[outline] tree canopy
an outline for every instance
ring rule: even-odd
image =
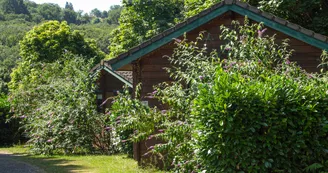
[[[96,62],[104,58],[104,53],[99,50],[96,46],[94,42],[90,42],[85,40],[83,36],[77,31],[72,31],[66,22],[50,21],[39,26],[34,27],[31,31],[28,32],[20,43],[20,54],[22,59],[18,65],[14,70],[11,75],[12,79],[10,84],[11,90],[15,90],[18,86],[17,85],[22,79],[28,80],[33,79],[33,71],[38,67],[34,67],[34,64],[38,62],[44,62],[48,63],[53,62],[62,57],[65,53],[69,52],[76,55],[80,55],[87,59],[94,58],[96,59]]]
[[[118,28],[114,30],[111,34],[111,46],[109,47],[110,51],[110,57],[113,57],[144,41],[172,26],[175,24],[175,19],[180,17],[183,9],[183,0],[157,0],[149,1],[133,0],[128,1],[123,1],[123,9],[119,21],[120,24]]]
[[[4,13],[23,14],[29,14],[29,12],[23,0],[2,0],[0,3],[1,4],[1,8]]]
[[[20,43],[20,54],[23,60],[28,61],[30,60],[35,61],[43,61],[48,62],[57,59],[66,51],[70,51],[74,54],[84,55],[83,56],[91,58],[99,56],[104,56],[100,52],[95,46],[94,43],[86,41],[82,35],[78,31],[74,31],[68,26],[66,22],[50,21],[38,26],[34,27],[31,31],[28,32]],[[97,58],[101,60],[101,57]]]

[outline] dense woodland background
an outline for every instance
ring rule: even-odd
[[[33,1],[13,0],[1,0],[0,3],[0,49],[0,93],[8,94],[8,89],[6,85],[10,80],[11,69],[16,65],[16,61],[20,59],[19,50],[19,41],[23,38],[27,31],[31,30],[35,26],[46,21],[52,20],[65,21],[69,24],[72,29],[78,30],[83,34],[85,38],[95,40],[98,46],[103,52],[108,53],[109,39],[109,34],[118,24],[118,20],[122,7],[118,5],[113,6],[107,11],[102,12],[97,9],[92,10],[90,13],[84,13],[81,11],[74,11],[74,5],[67,2],[65,8],[61,8],[58,4],[47,3],[41,4],[37,4]]]

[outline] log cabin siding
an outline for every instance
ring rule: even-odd
[[[166,67],[170,67],[170,63],[165,56],[169,56],[173,54],[173,50],[175,47],[173,41],[169,43],[142,57],[141,57],[139,61],[140,65],[140,83],[142,83],[141,99],[148,101],[150,106],[164,107],[153,99],[146,98],[147,95],[153,91],[153,86],[163,82],[167,82],[172,81],[169,76],[164,69]],[[290,48],[294,50],[293,57],[292,55],[291,60],[296,62],[302,66],[306,70],[310,72],[316,72],[318,71],[317,67],[319,63],[319,58],[322,52],[320,49],[303,42],[272,29],[264,26],[267,30],[264,34],[270,36],[275,35],[277,43],[281,43],[282,40],[289,39]],[[220,32],[221,34],[220,26],[224,25],[228,27],[232,27],[231,23],[233,19],[239,21],[239,23],[244,23],[245,17],[236,13],[232,12],[227,12],[202,26],[186,34],[188,41],[195,41],[198,36],[200,32],[204,32],[204,39],[201,44],[206,44],[209,50],[219,50],[221,45],[225,43],[219,38]],[[177,39],[183,39],[181,36]]]
[[[100,112],[105,112],[106,110],[107,109],[111,107],[112,98],[111,100],[110,97],[117,95],[116,91],[120,91],[122,90],[125,83],[124,83],[112,75],[107,72],[103,70],[100,73],[100,77],[98,83],[100,82],[100,88],[99,88],[102,95],[102,99],[101,100],[97,105],[102,105],[100,104],[104,103],[103,106],[99,107],[100,111],[99,109]]]

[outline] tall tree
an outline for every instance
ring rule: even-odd
[[[69,23],[69,24],[74,23],[74,25],[77,21],[77,14],[74,10],[68,9],[65,8],[63,11],[63,19]]]
[[[46,20],[58,20],[58,21],[62,20],[62,10],[58,4],[48,3],[44,3],[40,5],[39,5],[37,9],[38,9],[38,13]]]
[[[325,35],[328,35],[328,0],[241,0],[241,1],[250,3],[251,5],[256,6],[265,11],[266,11],[297,24]],[[185,0],[185,5],[184,3],[185,8],[183,13],[185,18],[190,17],[197,14],[201,11],[205,9],[210,7],[214,4],[223,1],[221,0]]]
[[[66,22],[61,23],[57,21],[50,21],[48,22],[36,27],[27,33],[23,39],[20,43],[20,54],[22,58],[17,67],[13,71],[11,75],[12,79],[9,85],[11,90],[15,90],[19,88],[19,83],[23,80],[28,80],[29,83],[34,81],[33,74],[36,68],[41,68],[35,65],[36,63],[41,62],[48,63],[53,62],[60,58],[68,52],[76,55],[80,55],[88,59],[92,58],[96,58],[97,62],[104,58],[104,53],[99,50],[96,46],[94,42],[86,41],[82,35],[78,31],[74,31],[68,26]]]
[[[74,54],[81,55],[89,58],[98,57],[101,55],[100,51],[96,48],[94,44],[91,42],[86,41],[82,35],[78,31],[74,31],[68,26],[66,22],[50,21],[48,22],[36,27],[32,30],[28,32],[20,43],[20,53],[23,61],[30,61],[31,63],[34,61],[40,61],[51,62],[59,57],[68,50]]]
[[[270,12],[280,17],[288,20],[294,23],[296,23],[304,27],[315,31],[328,36],[328,0],[256,0],[251,0],[251,4],[255,5],[259,4],[259,7],[265,11]]]
[[[29,10],[28,12],[26,5],[24,4],[23,0],[3,0],[1,3],[1,8],[4,13],[11,14],[9,13],[18,14],[29,14]]]
[[[183,10],[184,0],[155,0],[151,1],[131,0],[124,0],[123,3],[124,8],[123,9],[119,20],[120,24],[118,28],[112,32],[111,37],[110,56],[113,57],[123,52],[147,39],[148,39],[157,34],[174,25],[175,19],[181,17],[181,11]]]
[[[108,10],[107,18],[106,20],[108,24],[119,24],[119,20],[123,7],[119,5],[113,5],[112,7],[111,5],[109,12]]]
[[[103,11],[101,15],[101,18],[107,18],[108,16],[108,12],[107,11]]]
[[[65,7],[65,9],[74,10],[73,4],[69,2],[66,2]]]
[[[102,15],[101,11],[96,8],[92,10],[90,14],[93,16],[98,17],[102,17]]]

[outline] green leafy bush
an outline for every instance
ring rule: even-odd
[[[199,46],[202,41],[203,34],[201,34],[196,41],[192,42],[185,40],[177,40],[176,45],[177,47],[172,57],[167,57],[173,66],[166,70],[176,82],[167,83],[165,82],[154,87],[154,92],[149,94],[148,98],[156,98],[170,108],[166,110],[159,110],[157,107],[151,108],[142,104],[138,94],[140,85],[136,90],[135,98],[132,98],[128,91],[119,94],[115,100],[110,113],[112,125],[121,131],[134,131],[128,137],[129,141],[137,142],[149,139],[155,138],[164,142],[153,146],[149,146],[148,151],[145,156],[157,155],[164,164],[164,169],[168,169],[181,170],[186,172],[194,170],[198,163],[197,159],[195,159],[195,141],[193,136],[196,132],[194,126],[194,121],[191,115],[192,102],[198,94],[197,87],[199,82],[209,81],[212,76],[207,75],[207,79],[199,77],[208,74],[214,74],[218,58],[216,51],[209,55],[206,47]],[[186,87],[187,84],[191,87]]]
[[[92,62],[84,60],[83,58],[67,53],[60,59],[52,63],[35,63],[35,67],[31,76],[31,80],[23,80],[18,83],[18,88],[11,91],[10,96],[12,107],[16,117],[21,119],[26,133],[30,139],[28,142],[36,153],[51,154],[57,152],[64,153],[93,152],[97,150],[104,150],[107,148],[101,148],[100,143],[104,142],[101,135],[104,131],[104,123],[105,119],[103,115],[96,112],[93,80],[89,78],[89,70],[92,66]]]
[[[0,146],[6,145],[10,145],[19,140],[18,127],[17,121],[6,122],[9,115],[10,109],[10,105],[8,101],[7,100],[7,96],[3,95],[0,95]]]
[[[195,100],[193,113],[195,117],[198,134],[196,138],[202,169],[208,172],[302,172],[314,163],[325,165],[319,168],[327,172],[327,161],[328,157],[327,153],[328,101],[328,87],[326,74],[319,75],[307,73],[294,63],[288,61],[291,54],[285,43],[281,47],[274,43],[274,38],[262,37],[262,31],[259,25],[236,26],[233,30],[223,27],[223,35],[220,37],[229,42],[224,47],[229,56],[216,68],[216,76],[213,83],[204,83],[199,85],[200,94]]]
[[[154,131],[156,126],[160,120],[160,117],[156,108],[150,108],[142,103],[138,98],[138,94],[140,87],[139,85],[136,89],[136,98],[132,98],[128,89],[129,88],[125,88],[123,93],[118,93],[118,96],[114,100],[111,109],[108,113],[109,119],[108,125],[109,127],[109,131],[117,132],[118,136],[120,136],[122,152],[126,153],[132,156],[133,152],[133,148],[132,143],[144,140],[148,138]]]
[[[196,110],[195,114],[198,121],[200,153],[205,168],[210,172],[233,172],[237,171],[254,172],[273,172],[277,171],[290,172],[302,172],[302,170],[314,162],[323,163],[327,158],[327,117],[328,113],[327,104],[327,84],[323,81],[319,79],[308,79],[305,77],[299,79],[281,74],[273,74],[269,72],[264,73],[260,76],[256,77],[241,73],[228,73],[222,68],[217,70],[217,77],[213,85],[203,85],[200,87],[201,93],[195,102]]]

